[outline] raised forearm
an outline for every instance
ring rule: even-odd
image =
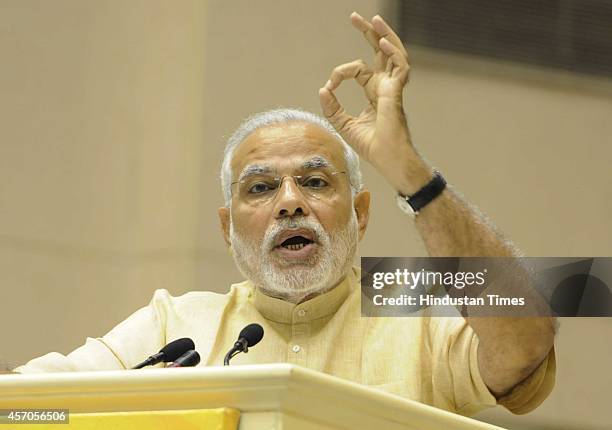
[[[532,314],[547,314],[541,308],[546,306],[533,290],[531,277],[516,258],[520,254],[509,240],[476,208],[467,203],[449,186],[445,191],[421,211],[414,221],[431,256],[474,257],[509,257],[500,261],[505,267],[495,286],[497,292],[523,297],[534,308]],[[471,317],[467,314],[466,319],[478,336],[480,343],[478,355],[481,373],[486,384],[495,395],[502,395],[533,372],[549,352],[554,340],[554,319],[546,317]],[[535,306],[540,307],[537,312]]]
[[[430,256],[501,257],[515,256],[519,254],[514,248],[479,210],[466,202],[453,187],[450,183],[444,191],[420,211],[415,220],[415,224],[424,242]],[[415,193],[432,179],[432,169],[412,145],[405,145],[402,168],[396,169],[404,173],[400,180],[393,180],[385,174],[391,185],[404,195],[411,195]]]
[[[477,257],[509,257],[519,255],[516,250],[480,211],[463,200],[450,184],[439,196],[422,210],[416,218],[415,223],[430,256],[452,256]]]

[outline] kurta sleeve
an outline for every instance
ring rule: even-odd
[[[480,410],[498,404],[502,405],[515,414],[521,414],[529,412],[539,406],[550,393],[554,385],[555,373],[555,357],[554,348],[534,372],[530,376],[514,387],[510,393],[497,400],[488,389],[480,373],[478,361],[478,350],[479,340],[477,335],[465,320],[460,317],[451,317],[447,318],[433,318],[432,328],[433,360],[432,377],[435,391],[439,390],[454,407],[457,412],[464,415],[472,415]]]

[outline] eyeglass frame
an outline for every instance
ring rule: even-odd
[[[286,175],[274,177],[272,178],[274,182],[279,185],[274,189],[274,194],[270,201],[274,200],[276,197],[284,182],[285,178],[289,177],[293,178],[294,182],[301,192],[303,186],[299,183],[299,179],[301,179],[305,177],[308,178],[309,174],[303,175]],[[350,178],[347,171],[333,171],[335,172],[326,173],[326,175],[333,176],[340,174],[346,174],[349,185],[350,188],[351,184]],[[244,179],[236,181],[230,183],[230,196],[233,197],[233,185],[245,182],[249,178],[244,178]]]

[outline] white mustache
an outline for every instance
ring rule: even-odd
[[[297,229],[301,228],[306,229],[312,232],[317,243],[322,242],[321,238],[326,238],[327,235],[321,224],[311,219],[301,218],[297,218],[293,219],[289,218],[283,218],[269,227],[266,232],[263,239],[262,249],[265,250],[270,251],[275,248],[276,239],[277,239],[279,235],[289,229]]]

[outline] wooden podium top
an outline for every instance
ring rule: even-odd
[[[245,418],[252,414],[272,412],[294,417],[299,420],[317,422],[314,428],[407,429],[496,429],[497,427],[325,374],[290,364],[247,365],[226,367],[180,368],[11,375],[0,376],[0,409],[25,408],[46,408],[69,409],[71,413],[166,410],[229,407],[239,409]]]

